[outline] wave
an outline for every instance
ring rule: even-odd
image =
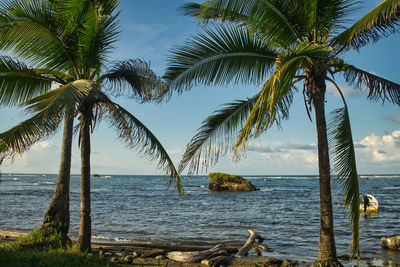
[[[372,178],[370,179],[377,178],[400,178],[400,175],[361,175],[358,177],[363,178]]]
[[[104,176],[104,178],[112,178],[112,176]]]
[[[383,187],[383,189],[388,190],[396,190],[400,189],[400,186],[395,186],[393,187]]]
[[[20,181],[20,178],[7,178],[1,177],[3,178],[0,178],[1,181]]]
[[[110,241],[114,239],[112,238],[111,238],[104,236],[98,235],[100,236],[91,236],[92,239],[103,240],[110,240]]]
[[[57,184],[54,182],[40,182],[40,184],[44,184],[53,185]]]

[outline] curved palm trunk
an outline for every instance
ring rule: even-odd
[[[78,242],[79,247],[81,251],[85,251],[90,250],[91,246],[91,219],[90,214],[91,210],[90,205],[90,125],[91,121],[90,114],[90,108],[87,108],[82,111],[81,116],[80,127],[81,135],[80,137],[81,155],[81,209],[80,226]]]
[[[342,266],[338,261],[336,255],[336,249],[334,235],[333,217],[331,191],[330,180],[330,172],[329,153],[326,122],[325,115],[325,99],[326,85],[323,78],[308,76],[308,89],[312,96],[315,113],[316,125],[318,144],[319,186],[320,184],[320,234],[317,263],[321,266]]]
[[[63,235],[63,241],[69,240],[68,235],[70,220],[69,200],[70,182],[71,157],[73,128],[73,121],[74,119],[71,113],[65,116],[62,142],[61,157],[58,175],[58,178],[54,195],[51,203],[44,217],[43,227],[47,228],[48,227],[52,228]]]

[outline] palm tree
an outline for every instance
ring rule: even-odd
[[[220,22],[220,25],[205,28],[203,33],[199,33],[180,47],[173,49],[165,76],[170,86],[180,93],[198,84],[213,85],[222,85],[230,83],[255,84],[262,84],[260,91],[253,97],[227,104],[203,121],[202,125],[187,146],[178,169],[179,174],[189,165],[189,174],[203,170],[216,163],[221,155],[233,148],[235,157],[239,159],[249,139],[256,138],[274,125],[280,126],[281,122],[289,118],[289,109],[297,86],[301,81],[308,117],[314,107],[318,144],[318,153],[320,196],[320,236],[317,262],[324,266],[342,265],[337,261],[334,235],[330,179],[331,171],[328,144],[328,133],[331,135],[334,146],[331,152],[335,155],[333,161],[345,194],[345,205],[350,211],[353,233],[352,256],[358,256],[359,198],[358,181],[354,150],[347,107],[343,96],[344,107],[333,112],[334,119],[328,132],[325,114],[325,103],[326,81],[333,83],[340,94],[340,89],[334,81],[335,74],[342,73],[348,83],[367,90],[369,99],[387,101],[400,104],[400,85],[343,62],[340,56],[352,49],[357,50],[361,47],[397,31],[400,12],[400,1],[384,1],[350,27],[346,28],[350,13],[357,7],[356,2],[347,0],[330,0],[324,1],[306,0],[212,0],[203,4],[189,3],[182,8],[183,13],[194,17],[201,23]]]
[[[168,87],[150,68],[149,64],[141,60],[129,60],[118,62],[105,69],[108,59],[107,54],[118,36],[117,13],[118,0],[71,1],[31,1],[21,0],[9,4],[8,10],[18,10],[18,14],[24,13],[30,16],[38,13],[42,15],[43,23],[37,23],[30,29],[19,29],[22,37],[17,37],[7,32],[10,38],[21,38],[13,42],[17,46],[28,49],[16,55],[39,65],[43,65],[50,69],[54,69],[55,77],[60,84],[58,88],[42,94],[25,102],[26,109],[34,115],[32,117],[0,135],[0,151],[6,154],[21,153],[29,148],[35,142],[56,132],[63,118],[69,119],[74,115],[79,115],[80,127],[81,167],[81,220],[78,243],[81,250],[90,249],[91,228],[90,205],[90,134],[94,129],[97,122],[104,119],[108,121],[128,147],[139,149],[139,153],[152,161],[158,161],[158,166],[168,174],[170,184],[175,182],[179,193],[183,193],[178,174],[170,157],[159,141],[143,123],[111,99],[107,92],[117,95],[124,94],[141,102],[162,101],[168,91]],[[35,45],[23,43],[31,39],[47,40]],[[58,24],[53,29],[51,23]],[[52,18],[49,22],[43,18]],[[54,33],[55,29],[60,31]]]
[[[50,90],[53,84],[64,85],[71,79],[63,73],[66,69],[69,62],[68,59],[72,54],[68,47],[68,40],[72,37],[71,33],[67,36],[61,27],[67,22],[61,20],[60,16],[55,16],[56,10],[55,0],[47,5],[41,4],[37,1],[21,1],[17,3],[3,2],[0,7],[0,51],[7,51],[38,66],[34,68],[29,67],[24,63],[7,56],[0,56],[0,103],[7,106],[20,105],[29,99]],[[69,219],[69,188],[71,157],[73,117],[71,112],[65,118],[60,165],[55,192],[51,203],[44,217],[43,226],[52,232],[54,230],[62,234],[63,241],[68,241]]]

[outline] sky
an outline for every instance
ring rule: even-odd
[[[121,34],[109,58],[113,61],[139,58],[150,62],[152,68],[160,77],[166,69],[168,56],[172,48],[182,45],[189,38],[202,30],[193,18],[180,15],[178,8],[188,1],[184,0],[120,0],[120,28]],[[246,175],[298,175],[318,173],[315,122],[308,119],[304,106],[301,91],[295,95],[294,102],[291,107],[289,120],[283,122],[281,129],[273,128],[248,144],[245,157],[238,162],[233,162],[230,152],[223,156],[216,165],[198,174],[205,174],[215,171]],[[259,85],[231,85],[216,87],[197,86],[180,95],[174,94],[167,103],[157,104],[141,104],[130,99],[120,98],[116,100],[145,124],[158,138],[164,146],[177,166],[183,154],[185,147],[200,126],[202,121],[225,103],[253,96],[260,89]],[[400,174],[400,107],[389,103],[374,102],[368,101],[365,92],[353,89],[338,76],[336,80],[344,92],[349,108],[353,137],[356,147],[357,165],[359,174]],[[137,175],[142,174],[155,175],[162,174],[155,163],[149,162],[137,155],[136,151],[126,148],[113,129],[108,127],[107,123],[101,123],[92,135],[92,148],[91,161],[92,173]],[[398,50],[400,43],[400,32],[361,49],[357,52],[351,52],[345,55],[344,60],[350,64],[400,84],[400,54]],[[57,173],[60,155],[61,131],[57,134],[36,144],[21,157],[17,156],[14,160],[4,162],[0,169],[4,173]],[[17,108],[4,108],[0,109],[0,132],[5,131],[24,119],[23,109]],[[327,118],[329,112],[341,106],[340,100],[332,86],[328,85],[326,101]],[[72,173],[80,174],[80,154],[76,140],[73,146]],[[375,1],[361,1],[362,5],[354,12],[353,19],[357,19],[379,2]]]

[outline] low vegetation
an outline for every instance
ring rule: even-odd
[[[98,255],[87,252],[80,252],[78,248],[71,243],[66,246],[63,246],[62,238],[60,233],[51,233],[47,232],[41,228],[37,229],[27,236],[18,239],[14,242],[0,242],[0,266],[24,266],[28,267],[33,266],[47,267],[54,266],[117,266]]]
[[[236,175],[232,175],[224,173],[219,173],[219,172],[217,173],[209,173],[208,178],[209,176],[209,180],[220,180],[232,182],[241,183],[250,183],[249,181],[240,176]]]

